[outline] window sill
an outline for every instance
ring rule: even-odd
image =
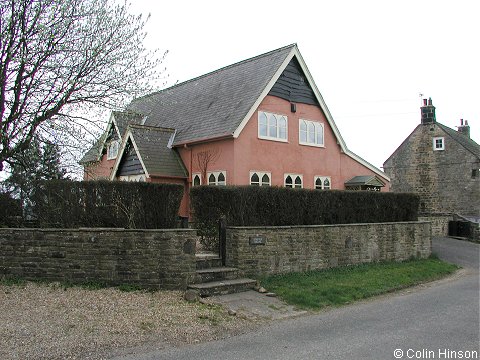
[[[323,144],[313,144],[309,143],[299,142],[299,145],[313,147],[321,148],[325,148],[325,145]]]
[[[285,143],[288,143],[288,139],[282,139],[270,137],[258,136],[258,139],[263,140],[273,141]]]

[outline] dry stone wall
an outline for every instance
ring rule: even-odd
[[[51,281],[62,281],[74,283],[97,282],[109,285],[129,284],[151,289],[184,289],[195,277],[195,253],[196,231],[189,229],[159,230],[90,229],[0,229],[0,276],[18,277],[30,280],[40,279]]]
[[[427,258],[431,253],[431,230],[429,222],[403,222],[399,223],[332,225],[277,227],[228,227],[226,240],[227,252],[226,264],[240,269],[250,276],[268,275],[281,273],[305,271],[345,265],[388,260],[395,260],[399,261],[411,258]]]

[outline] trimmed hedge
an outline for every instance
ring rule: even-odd
[[[275,187],[237,186],[199,186],[191,189],[191,204],[194,214],[195,220],[200,228],[210,228],[216,225],[220,216],[225,216],[229,226],[272,226],[371,223],[410,221],[416,221],[418,217],[419,198],[416,194],[397,193],[385,193],[366,191],[341,191],[337,190],[325,191],[301,189],[292,189]]]
[[[33,198],[33,210],[38,222],[38,227],[53,227],[66,228],[89,227],[150,228],[175,228],[178,216],[178,212],[184,189],[183,185],[171,184],[161,184],[137,182],[86,181],[82,182],[76,182],[61,180],[41,182],[36,188]]]

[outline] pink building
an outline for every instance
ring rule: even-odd
[[[293,44],[223,68],[156,93],[132,101],[124,112],[113,112],[105,133],[85,155],[81,161],[85,169],[84,179],[101,179],[161,182],[185,184],[185,194],[180,211],[180,216],[189,216],[188,192],[191,186],[204,185],[243,185],[278,186],[326,190],[331,189],[348,189],[389,190],[389,178],[380,170],[350,151],[343,140],[327,107],[310,74],[297,46]]]

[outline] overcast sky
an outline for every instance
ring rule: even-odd
[[[242,60],[291,44],[296,43],[349,149],[379,168],[420,122],[421,94],[432,99],[436,109],[437,121],[454,129],[459,125],[461,117],[470,123],[472,139],[480,143],[480,0],[434,1],[376,1],[306,0],[240,1],[132,0],[132,12],[152,15],[147,27],[147,47],[170,51],[164,63],[169,74],[168,83],[181,82]]]

